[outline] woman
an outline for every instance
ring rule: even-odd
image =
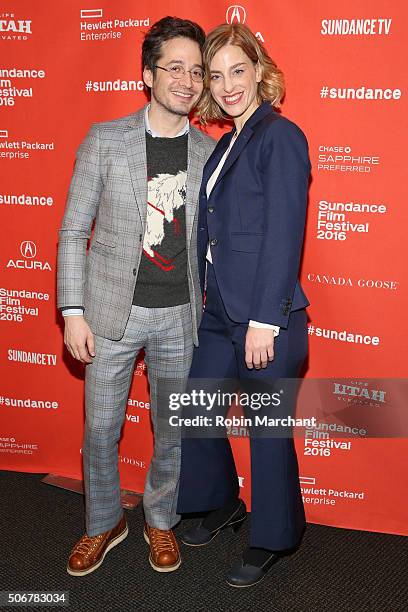
[[[191,379],[239,379],[263,384],[278,378],[297,378],[307,355],[307,319],[305,307],[309,304],[297,280],[303,240],[310,166],[306,139],[298,127],[274,111],[272,106],[279,107],[284,91],[282,74],[248,27],[240,24],[224,25],[215,28],[208,36],[203,51],[207,84],[198,112],[203,122],[231,118],[235,127],[222,137],[205,167],[200,195],[198,251],[201,284],[203,289],[206,276],[206,303],[190,374]],[[306,524],[299,483],[297,460],[292,437],[276,438],[251,436],[251,520],[250,545],[227,575],[227,583],[233,586],[249,586],[258,583],[283,552],[297,546]],[[185,544],[195,546],[207,544],[226,526],[239,527],[246,518],[245,504],[239,497],[238,479],[228,438],[207,439],[184,439],[182,447],[182,462],[178,512],[207,512],[203,522],[181,535]]]

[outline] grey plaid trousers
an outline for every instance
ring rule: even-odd
[[[119,521],[123,512],[120,499],[120,487],[118,467],[118,444],[124,420],[129,390],[136,358],[140,350],[144,348],[150,386],[152,423],[155,437],[154,452],[147,476],[143,501],[145,516],[150,526],[166,530],[171,529],[179,520],[176,510],[180,467],[180,428],[168,427],[168,418],[159,412],[168,407],[168,403],[159,397],[161,382],[167,379],[171,380],[172,391],[184,392],[186,385],[193,353],[193,341],[191,331],[191,304],[164,308],[145,308],[133,305],[123,338],[116,341],[95,335],[95,357],[92,364],[87,365],[85,383],[86,417],[83,450],[84,480],[86,504],[86,530],[89,536],[93,536],[113,528]]]

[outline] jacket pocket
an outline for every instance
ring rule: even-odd
[[[96,227],[95,232],[91,245],[93,246],[102,245],[106,247],[112,248],[116,247],[118,237],[117,233],[112,230],[106,228]]]
[[[231,250],[240,252],[255,253],[259,252],[263,236],[263,233],[233,232],[230,236],[231,246]]]

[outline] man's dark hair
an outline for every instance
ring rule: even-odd
[[[149,68],[153,73],[157,72],[154,66],[158,63],[162,53],[162,44],[167,41],[179,37],[184,37],[197,42],[202,51],[205,40],[205,32],[198,24],[192,21],[174,17],[167,16],[154,23],[146,35],[143,42],[142,49],[142,69]]]

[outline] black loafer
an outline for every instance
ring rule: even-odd
[[[235,587],[250,587],[260,582],[266,575],[269,570],[281,557],[281,555],[277,553],[269,552],[265,555],[263,563],[259,565],[255,565],[245,562],[245,553],[243,556],[231,569],[226,576],[226,581],[228,585]]]
[[[220,510],[216,510],[212,512],[195,527],[186,531],[180,536],[180,540],[185,544],[191,546],[202,546],[207,544],[213,540],[222,530],[230,527],[236,533],[245,521],[247,513],[245,504],[242,500],[238,500],[238,504],[236,508],[226,516],[223,517],[220,523],[211,529],[206,528],[203,524],[206,520],[211,523],[211,519],[216,513],[220,513]]]

